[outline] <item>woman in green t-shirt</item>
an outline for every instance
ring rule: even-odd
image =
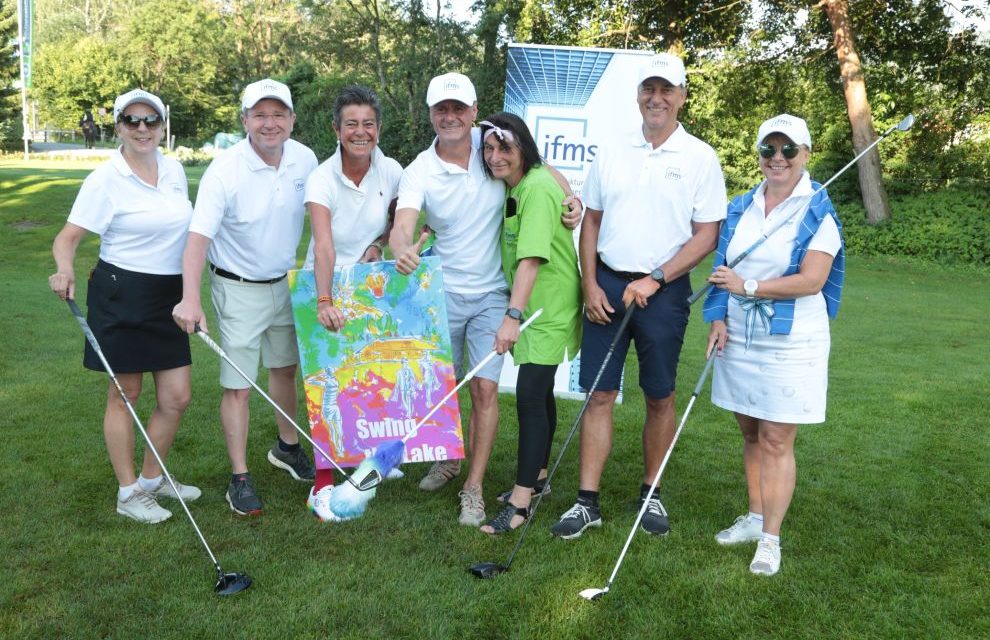
[[[577,256],[572,233],[560,223],[562,189],[541,159],[535,142],[525,123],[512,113],[497,113],[481,123],[485,168],[489,176],[503,180],[507,186],[501,242],[502,267],[512,292],[506,316],[496,335],[495,348],[500,354],[510,350],[519,369],[516,389],[519,436],[516,482],[501,512],[481,528],[486,533],[497,534],[519,527],[526,521],[539,476],[545,473],[556,422],[556,409],[553,387],[557,366],[567,357],[573,358],[580,346],[581,330],[581,290]],[[522,320],[542,307],[543,315],[521,335],[519,327]]]

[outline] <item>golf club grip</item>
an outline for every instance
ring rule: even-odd
[[[707,377],[715,361],[717,349],[713,348],[707,359],[701,375],[694,389],[693,394],[695,396],[699,395]]]

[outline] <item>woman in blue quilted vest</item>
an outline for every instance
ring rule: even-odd
[[[759,128],[756,148],[764,182],[731,202],[720,235],[711,281],[715,286],[705,302],[704,317],[711,325],[707,349],[718,349],[711,402],[734,413],[743,437],[743,453],[749,504],[748,512],[714,537],[723,546],[758,542],[750,572],[768,576],[778,573],[781,562],[780,529],[795,489],[796,471],[794,448],[798,424],[818,424],[825,421],[828,358],[830,347],[829,321],[838,311],[844,272],[844,256],[841,225],[826,192],[805,171],[812,144],[806,121],[786,113],[766,120]],[[726,266],[763,236],[768,238],[733,269]]]

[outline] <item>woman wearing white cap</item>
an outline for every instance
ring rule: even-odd
[[[88,231],[100,236],[100,257],[88,280],[87,319],[104,353],[132,404],[142,392],[143,373],[151,371],[155,384],[156,406],[146,429],[163,457],[167,455],[190,397],[190,350],[187,335],[172,321],[171,310],[182,296],[181,257],[192,208],[188,198],[186,178],[180,163],[163,156],[157,147],[163,137],[164,105],[158,96],[136,89],[117,97],[114,104],[115,128],[121,144],[111,160],[87,176],[74,203],[66,224],[54,240],[53,249],[57,270],[49,279],[49,286],[61,299],[74,298],[76,283],[74,264],[76,249]],[[151,452],[146,450],[140,477],[136,477],[133,461],[134,437],[131,417],[111,382],[108,386],[103,435],[118,483],[117,512],[140,522],[156,524],[172,514],[158,504],[158,497],[176,497]],[[96,354],[85,344],[84,366],[90,370],[104,371]],[[198,488],[175,482],[185,500],[194,500],[201,494]]]
[[[817,424],[825,421],[828,358],[830,346],[829,321],[838,311],[844,275],[844,253],[840,222],[826,192],[805,172],[812,141],[804,120],[784,113],[762,123],[757,136],[758,162],[766,180],[730,203],[720,235],[711,281],[716,287],[705,301],[704,318],[711,326],[707,349],[718,348],[712,392],[713,404],[734,412],[743,436],[744,461],[750,511],[716,536],[717,543],[728,545],[757,541],[758,545],[749,570],[756,575],[774,575],[781,565],[780,528],[795,489],[796,469],[793,449],[798,424]],[[733,269],[725,266],[767,233],[767,240]]]

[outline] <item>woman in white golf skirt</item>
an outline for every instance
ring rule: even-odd
[[[163,137],[165,108],[158,96],[136,89],[117,97],[114,104],[116,129],[121,145],[108,161],[87,176],[74,203],[66,224],[54,240],[53,250],[57,271],[49,277],[49,286],[61,299],[74,298],[76,285],[74,262],[77,246],[88,232],[100,235],[100,258],[88,277],[87,318],[101,348],[129,399],[135,404],[142,390],[144,372],[152,372],[157,400],[146,430],[164,459],[174,439],[191,393],[190,370],[191,360],[188,336],[172,321],[171,312],[182,296],[181,258],[192,210],[185,175],[179,162],[163,156],[157,147]],[[136,477],[134,465],[134,436],[132,419],[114,385],[108,384],[103,436],[119,484],[116,512],[143,523],[159,523],[172,515],[157,500],[177,497],[151,452],[146,450],[140,477]],[[105,370],[89,343],[85,344],[84,367],[97,371]],[[198,488],[175,482],[184,500],[193,500],[201,496]]]
[[[781,566],[780,528],[795,489],[796,467],[793,448],[799,424],[817,424],[825,421],[828,358],[830,346],[829,321],[838,311],[844,275],[844,253],[839,220],[825,190],[814,193],[818,186],[804,170],[812,147],[806,121],[785,113],[763,122],[756,137],[760,168],[766,179],[754,189],[732,200],[721,233],[710,282],[716,285],[705,302],[704,317],[711,325],[707,349],[718,348],[711,402],[734,413],[744,440],[744,460],[750,511],[715,536],[722,545],[759,542],[749,570],[758,575],[775,575]],[[768,232],[768,239],[733,269],[726,266]]]

